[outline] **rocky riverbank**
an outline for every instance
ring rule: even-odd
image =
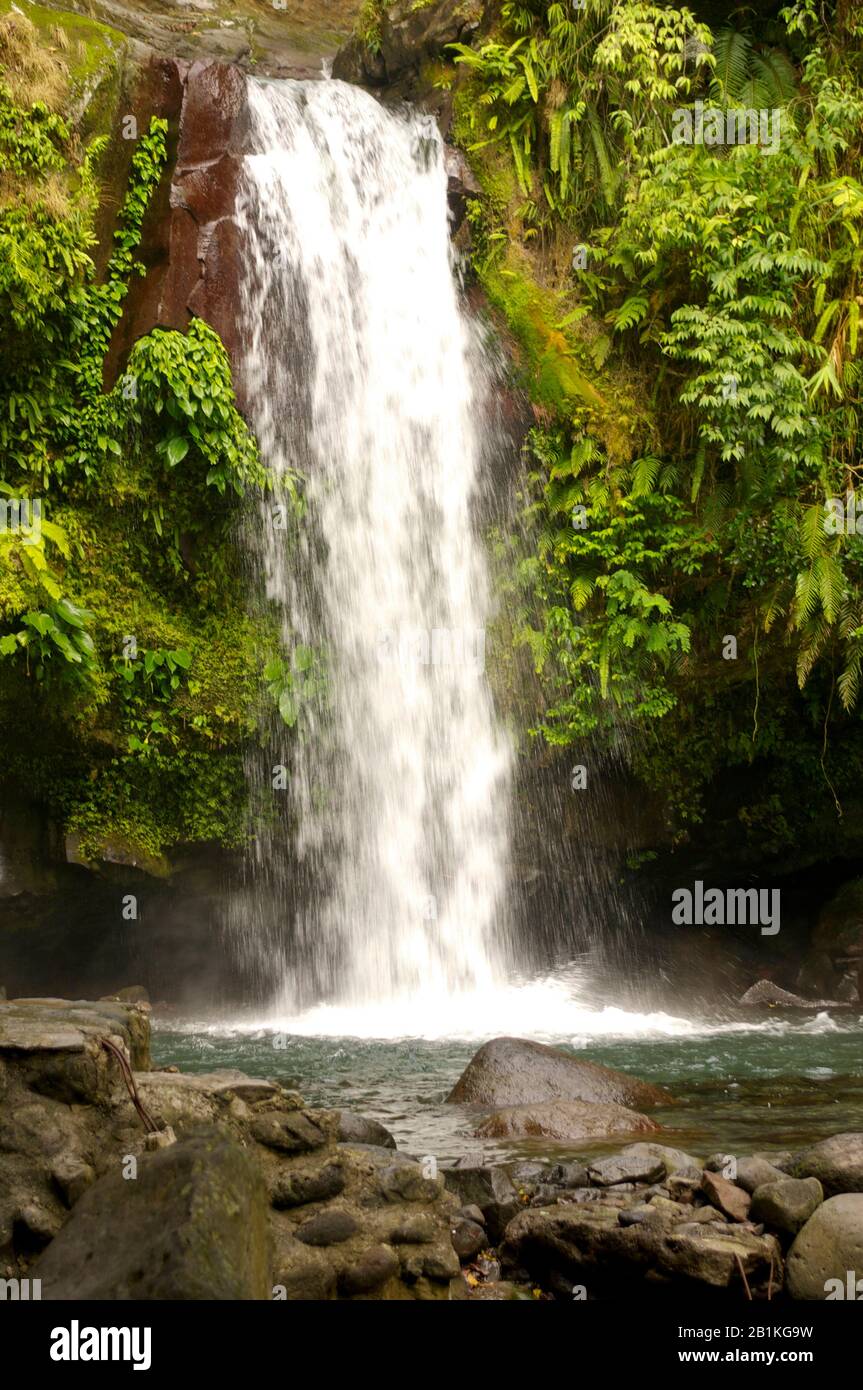
[[[794,1154],[694,1156],[654,1139],[627,1144],[611,1157],[566,1163],[535,1161],[485,1166],[479,1157],[440,1171],[433,1156],[401,1154],[383,1126],[350,1112],[309,1108],[296,1091],[234,1070],[195,1075],[150,1067],[148,1006],[115,1001],[14,1000],[0,1003],[0,1275],[39,1281],[42,1299],[585,1299],[621,1297],[632,1285],[659,1295],[685,1291],[752,1299],[847,1298],[863,1277],[863,1133],[841,1134]],[[649,1106],[667,1099],[660,1089],[537,1044],[502,1038],[480,1049],[449,1097],[480,1130],[504,1097],[510,1110],[577,1112],[591,1134],[608,1111],[627,1111],[612,1096]]]

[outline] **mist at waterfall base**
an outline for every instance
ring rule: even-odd
[[[243,520],[253,610],[273,623],[282,657],[302,649],[287,696],[292,729],[270,708],[265,739],[245,760],[253,821],[242,887],[230,895],[226,937],[245,996],[215,1018],[156,1016],[155,1056],[192,1071],[233,1065],[298,1086],[310,1103],[351,1107],[383,1121],[406,1148],[452,1157],[478,1145],[445,1096],[480,1040],[506,1033],[548,1041],[673,1086],[686,1078],[687,1112],[675,1111],[672,1128],[703,1143],[776,1142],[863,1114],[859,1024],[820,1015],[803,1021],[694,1021],[655,989],[643,907],[563,826],[561,788],[525,784],[486,679],[498,617],[481,529],[507,506],[498,463],[513,447],[495,413],[494,358],[463,306],[448,233],[446,175],[440,136],[427,117],[385,109],[366,93],[337,82],[249,82],[250,150],[244,161],[239,217],[245,264],[243,392],[274,488]],[[541,889],[524,870],[523,845],[546,845]],[[461,638],[455,657],[433,658],[435,633]],[[768,1123],[770,1096],[783,1093],[787,1125]],[[606,936],[597,925],[616,916],[619,928]]]

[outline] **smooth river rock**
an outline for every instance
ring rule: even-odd
[[[521,1039],[503,1037],[487,1042],[473,1057],[447,1098],[447,1102],[483,1105],[497,1108],[564,1100],[638,1108],[670,1103],[672,1097],[661,1088],[546,1045]]]
[[[619,1105],[590,1103],[575,1101],[556,1101],[543,1104],[513,1106],[501,1109],[485,1119],[473,1132],[480,1138],[527,1137],[542,1137],[564,1141],[574,1141],[622,1134],[656,1132],[660,1127],[646,1116]],[[660,1163],[659,1172],[664,1171]]]
[[[827,1280],[840,1280],[840,1286],[847,1289],[849,1271],[853,1282],[861,1281],[859,1293],[863,1295],[863,1193],[849,1193],[832,1197],[819,1206],[798,1234],[788,1254],[787,1267],[788,1291],[792,1298],[804,1300],[825,1300],[832,1291],[836,1298],[836,1285],[833,1289],[827,1288]]]
[[[764,1224],[771,1230],[790,1237],[795,1236],[822,1203],[824,1195],[820,1182],[815,1178],[801,1179],[786,1178],[754,1189],[749,1219]]]
[[[793,1176],[800,1178],[815,1177],[820,1181],[826,1195],[833,1196],[843,1193],[863,1193],[863,1132],[850,1132],[835,1135],[816,1144],[797,1154],[791,1166]]]

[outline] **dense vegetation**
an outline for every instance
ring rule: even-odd
[[[78,832],[82,856],[98,855],[105,846],[157,868],[162,850],[176,841],[215,838],[235,843],[242,835],[244,790],[239,750],[250,731],[261,666],[230,538],[231,497],[264,480],[255,442],[235,407],[227,355],[217,335],[199,319],[184,333],[156,330],[136,343],[122,378],[106,391],[102,369],[132,276],[143,270],[134,257],[146,209],[165,165],[165,123],[156,119],[137,137],[108,267],[97,278],[93,258],[101,160],[119,125],[109,104],[101,133],[86,135],[68,113],[82,104],[74,67],[111,32],[92,24],[76,39],[59,23],[41,38],[28,20],[13,14],[0,21],[0,328],[5,353],[0,400],[0,559],[0,705],[6,738],[3,777],[41,800],[68,831]]]
[[[530,436],[532,544],[520,560],[522,607],[515,640],[528,646],[545,695],[534,732],[547,743],[623,759],[661,798],[678,837],[704,816],[704,789],[741,777],[738,827],[763,852],[779,852],[819,834],[827,851],[863,769],[860,710],[863,651],[863,541],[853,526],[834,523],[859,475],[863,81],[863,17],[852,4],[799,0],[764,20],[748,7],[712,30],[688,9],[631,0],[588,0],[580,7],[540,0],[504,0],[491,33],[453,51],[455,130],[483,188],[470,210],[473,269],[512,337],[537,423]],[[740,141],[716,143],[708,117],[749,108],[765,115]],[[697,109],[703,113],[703,141],[693,136]]]
[[[707,793],[739,781],[733,816],[757,853],[832,850],[863,771],[860,701],[863,664],[862,543],[847,497],[856,490],[859,431],[863,100],[863,19],[848,0],[799,0],[760,12],[706,4],[693,10],[635,0],[498,0],[473,43],[454,45],[432,75],[453,97],[455,139],[469,155],[481,189],[468,211],[471,267],[500,321],[532,405],[524,534],[501,536],[515,649],[536,674],[540,694],[516,712],[541,746],[582,762],[604,750],[656,792],[679,839],[704,816]],[[162,123],[139,133],[107,267],[96,273],[96,236],[107,144],[119,140],[113,30],[32,6],[37,28],[13,13],[0,21],[0,327],[5,357],[0,399],[0,712],[7,734],[3,780],[36,796],[91,856],[119,843],[152,863],[176,841],[243,836],[242,755],[262,689],[295,722],[298,677],[248,615],[232,530],[238,497],[264,482],[255,444],[234,405],[228,359],[215,333],[194,319],[185,334],[157,330],[137,343],[120,381],[105,381],[105,361],[136,261],[143,219],[167,157]],[[681,140],[681,115],[751,109],[768,121],[727,144]],[[367,0],[359,31],[375,49],[384,0]]]

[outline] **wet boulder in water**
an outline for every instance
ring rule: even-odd
[[[492,1040],[478,1050],[447,1098],[447,1102],[502,1107],[529,1105],[561,1100],[641,1108],[670,1102],[672,1098],[664,1089],[617,1071],[571,1055],[553,1047],[522,1039],[504,1037]]]
[[[571,1101],[554,1101],[542,1104],[508,1107],[497,1111],[483,1121],[474,1132],[478,1138],[499,1138],[544,1137],[563,1141],[599,1138],[614,1134],[645,1133],[658,1131],[659,1126],[646,1116],[619,1105]],[[658,1163],[660,1175],[665,1172]]]

